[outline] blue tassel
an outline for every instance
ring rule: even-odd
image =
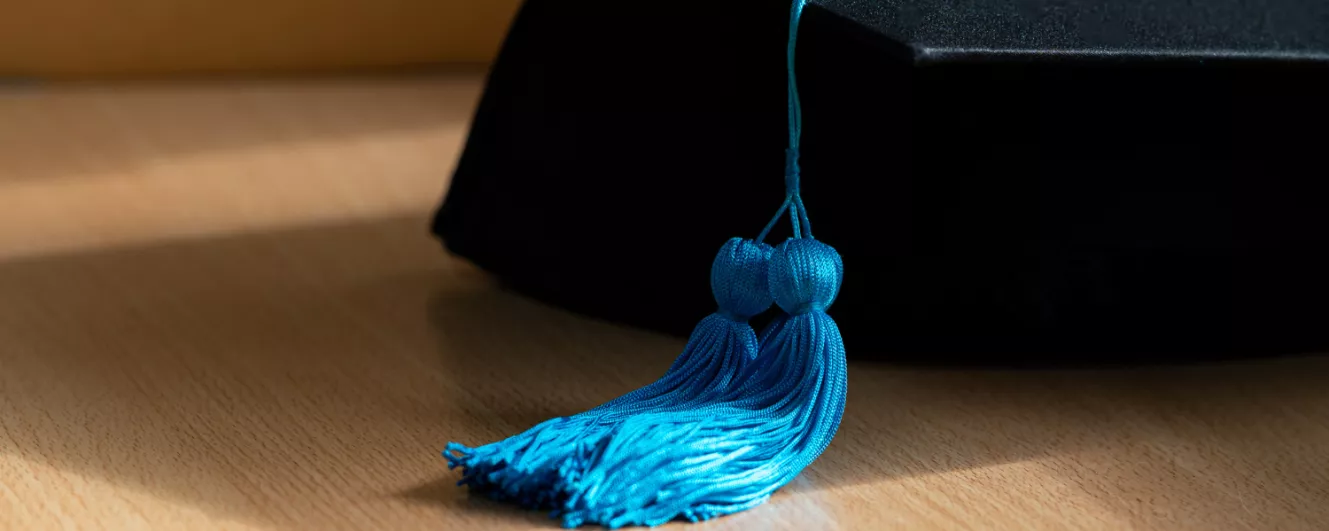
[[[463,467],[461,484],[528,507],[550,507],[566,528],[594,522],[614,529],[626,525],[659,525],[678,518],[699,521],[759,506],[824,452],[840,425],[846,398],[845,350],[837,324],[826,312],[838,293],[843,274],[843,264],[836,250],[814,239],[800,192],[799,150],[802,114],[793,67],[798,25],[806,0],[793,0],[787,54],[789,93],[789,147],[786,153],[786,200],[756,241],[732,239],[723,247],[712,268],[712,287],[721,311],[701,321],[671,369],[657,382],[584,413],[553,419],[505,440],[473,449],[451,442],[444,453],[451,467]],[[787,211],[794,236],[775,249],[760,243]],[[785,311],[757,337],[745,321],[769,308],[773,301]]]
[[[674,519],[703,520],[748,509],[767,500],[772,493],[790,481],[824,451],[840,425],[846,398],[845,351],[837,324],[825,311],[837,294],[844,269],[834,249],[812,238],[790,239],[776,249],[770,263],[770,281],[775,300],[786,313],[764,330],[760,356],[738,376],[743,382],[712,403],[688,409],[662,410],[634,415],[597,440],[587,456],[579,460],[580,473],[567,475],[559,489],[566,498],[560,512],[565,528],[593,522],[612,528],[628,525],[659,525]]]
[[[474,448],[450,442],[444,452],[450,468],[462,467],[464,477],[458,482],[495,499],[514,502],[528,508],[550,508],[560,506],[566,496],[560,486],[568,483],[570,475],[579,474],[579,466],[598,437],[630,416],[655,410],[687,409],[696,405],[710,403],[730,390],[743,368],[757,356],[758,340],[747,319],[767,310],[774,302],[767,285],[768,263],[773,250],[770,245],[733,237],[721,249],[713,263],[710,284],[720,310],[700,321],[686,346],[665,375],[653,383],[581,414],[552,419],[504,440]]]

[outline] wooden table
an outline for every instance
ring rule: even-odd
[[[100,86],[20,87],[0,91],[0,527],[8,529],[520,529],[553,527],[543,516],[468,497],[438,454],[446,440],[480,443],[512,433],[547,417],[582,410],[653,379],[667,367],[682,341],[568,314],[507,292],[466,263],[447,256],[427,233],[427,219],[445,185],[480,85],[475,74],[413,78],[147,83]],[[1329,529],[1329,359],[1308,357],[1190,367],[1031,372],[907,369],[881,364],[850,364],[851,396],[841,433],[823,458],[765,506],[694,529]]]

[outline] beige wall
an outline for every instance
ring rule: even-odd
[[[491,59],[520,0],[0,0],[0,76],[76,77],[90,75],[148,75],[183,72],[320,70],[403,66],[447,62],[485,62]]]

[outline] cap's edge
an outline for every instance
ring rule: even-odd
[[[1036,63],[1041,62],[1080,62],[1103,63],[1134,62],[1180,62],[1200,64],[1209,63],[1276,63],[1329,64],[1329,53],[1315,52],[1258,51],[1220,50],[1091,49],[1013,49],[917,46],[915,50],[915,63],[921,66],[945,63],[987,63],[1010,62]]]

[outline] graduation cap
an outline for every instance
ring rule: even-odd
[[[980,1],[814,0],[805,15],[797,53],[804,102],[803,174],[809,209],[852,269],[834,311],[855,356],[947,363],[1103,362],[1311,351],[1329,347],[1329,214],[1323,154],[1329,137],[1329,4],[1316,0],[1058,0]],[[753,231],[780,197],[786,97],[783,84],[786,2],[715,2],[685,6],[651,0],[567,2],[527,0],[493,68],[449,193],[433,225],[447,247],[530,295],[585,314],[681,334],[714,305],[698,263],[710,263],[716,241]]]
[[[453,187],[434,224],[448,246],[527,292],[584,312],[674,331],[703,310],[703,276],[690,274],[720,238],[754,232],[763,211],[786,194],[777,215],[753,240],[733,238],[715,255],[710,282],[716,310],[696,325],[679,358],[659,380],[585,412],[550,419],[512,437],[475,447],[450,442],[443,455],[473,491],[550,512],[568,528],[593,523],[612,528],[719,517],[760,505],[822,454],[838,429],[847,397],[846,347],[828,309],[834,301],[855,352],[946,361],[1128,360],[1161,353],[1223,355],[1311,350],[1325,347],[1326,246],[1323,171],[1317,168],[1325,134],[1324,7],[1294,2],[1252,8],[1245,3],[1016,1],[999,4],[824,0],[803,19],[805,0],[792,0],[789,28],[764,6],[561,3],[531,0],[522,11],[490,79]],[[787,212],[792,236],[774,247],[762,242]],[[811,236],[810,218],[845,254]],[[759,335],[750,319],[777,312]],[[776,60],[776,42],[787,40],[788,62]]]

